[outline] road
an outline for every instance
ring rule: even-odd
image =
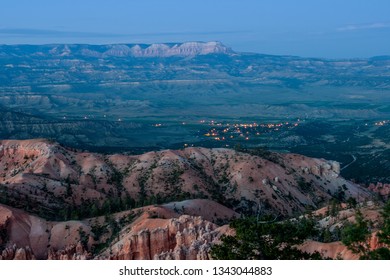
[[[357,157],[356,156],[351,154],[351,155],[353,159],[352,161],[340,169],[340,171],[344,170],[345,169],[355,162],[357,159]]]

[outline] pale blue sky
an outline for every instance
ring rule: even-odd
[[[0,0],[0,44],[85,43],[95,44],[114,43],[137,43],[199,41],[218,40],[238,51],[334,58],[368,57],[378,55],[390,54],[390,0],[219,0],[198,0],[194,1],[178,0],[6,0]]]

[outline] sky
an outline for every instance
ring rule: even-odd
[[[283,55],[295,55],[307,57],[336,58],[361,58],[382,55],[390,55],[390,0],[209,0],[76,0],[0,0],[0,44],[32,44],[65,43],[107,44],[116,43],[153,43],[199,41],[220,41],[236,51]]]

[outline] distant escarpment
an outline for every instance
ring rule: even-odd
[[[4,46],[0,46],[0,50],[2,49],[6,51],[13,48],[12,53],[15,55],[20,54],[21,51],[27,51],[31,54],[36,57],[49,55],[55,57],[67,57],[74,56],[95,57],[103,58],[110,57],[160,57],[183,56],[189,56],[213,54],[230,54],[234,53],[231,49],[219,42],[214,41],[210,42],[196,42],[174,43],[137,44],[121,44],[99,45],[62,44],[58,44],[35,46],[20,45],[19,47],[15,48]]]

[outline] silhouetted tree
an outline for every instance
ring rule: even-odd
[[[372,251],[370,247],[370,243],[371,233],[369,227],[369,222],[364,219],[360,211],[357,211],[356,219],[356,223],[346,226],[342,232],[342,241],[352,252],[360,254],[360,259],[385,260],[390,260],[390,249],[387,247],[381,247]],[[382,224],[378,233],[379,242],[388,246],[390,245],[390,199],[382,210],[381,215],[383,219]]]
[[[310,219],[302,219],[298,221],[270,222],[260,222],[255,218],[235,219],[230,225],[236,230],[236,236],[226,236],[222,237],[222,243],[212,247],[211,254],[214,259],[223,259],[246,260],[246,259],[269,260],[283,259],[287,260],[302,259],[321,259],[321,255],[317,252],[313,254],[307,253],[300,250],[296,247],[309,237],[318,234],[314,226],[314,221]]]

